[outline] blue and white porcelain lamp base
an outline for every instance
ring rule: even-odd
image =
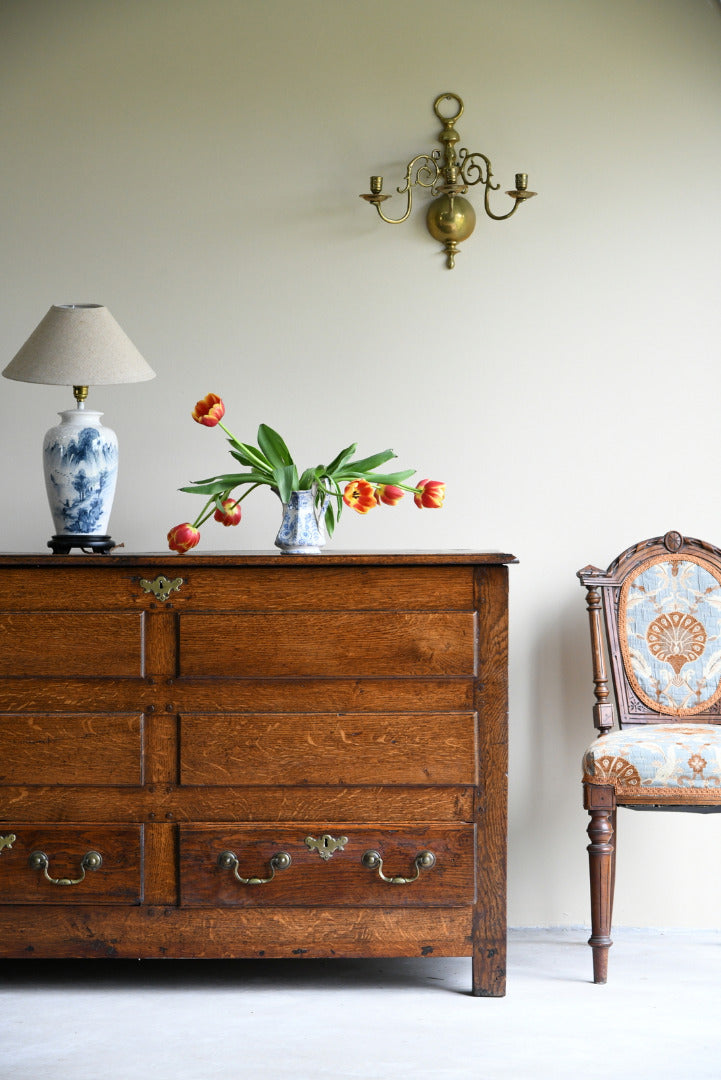
[[[115,546],[108,529],[116,483],[118,464],[118,443],[114,432],[100,423],[102,413],[78,408],[60,412],[61,422],[47,432],[43,446],[43,457],[46,487],[55,533],[48,543],[54,554],[66,554],[76,547],[88,552],[106,553]]]

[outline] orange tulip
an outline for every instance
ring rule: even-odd
[[[373,487],[368,481],[362,480],[354,480],[347,484],[344,490],[343,497],[345,504],[359,513],[364,514],[373,508],[378,505],[375,495]]]
[[[180,553],[184,553],[198,544],[200,540],[200,534],[199,530],[187,522],[185,522],[172,528],[167,535],[168,544],[170,549]]]
[[[377,486],[375,492],[377,500],[387,505],[394,506],[404,497],[404,491],[396,485],[384,485],[382,484]]]
[[[414,496],[414,501],[417,507],[422,508],[442,508],[445,496],[445,483],[428,479],[424,479],[418,485],[418,490]]]
[[[225,407],[222,400],[218,395],[210,393],[203,399],[197,402],[192,414],[192,418],[198,423],[208,427],[216,426],[225,414]]]
[[[241,509],[240,502],[232,499],[227,499],[222,502],[225,511],[216,510],[214,514],[214,519],[225,526],[233,526],[239,524],[241,517]]]

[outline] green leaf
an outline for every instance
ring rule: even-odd
[[[325,471],[328,475],[332,475],[346,463],[355,451],[357,447],[357,443],[353,443],[348,447],[341,451],[325,469]]]
[[[350,475],[357,477],[364,473],[372,470],[383,464],[389,460],[397,456],[393,450],[389,449],[366,458],[350,462],[342,468],[343,476]],[[339,470],[335,470],[336,474]]]
[[[212,482],[208,482],[185,486],[178,489],[182,492],[194,494],[199,494],[211,496],[225,492],[227,490],[227,486],[219,481]]]
[[[308,469],[302,474],[298,483],[297,490],[310,490],[319,477],[319,469],[324,468],[320,466],[315,469]]]
[[[362,478],[367,479],[374,483],[392,485],[402,484],[407,479],[414,474],[415,470],[411,469],[393,473],[383,474],[371,472],[366,473]]]
[[[293,465],[293,460],[287,446],[281,436],[267,425],[261,424],[258,429],[258,444],[272,466],[276,467]]]
[[[325,512],[325,524],[327,533],[329,538],[332,538],[335,527],[335,517],[333,503],[329,502]]]
[[[292,491],[298,489],[298,482],[297,469],[293,463],[274,469],[274,475],[280,498],[283,503],[288,503]]]
[[[236,448],[230,451],[231,455],[242,464],[261,469],[270,472],[272,468],[270,461],[256,448],[251,445],[237,442],[237,439],[233,444]]]
[[[328,482],[328,486],[335,490],[334,498],[336,503],[336,515],[337,521],[340,521],[343,507],[343,503],[342,492],[340,486],[334,477],[327,477]]]
[[[272,479],[263,474],[250,472],[238,474],[228,474],[197,481],[190,485],[181,487],[180,491],[189,493],[202,494],[210,496],[230,490],[235,487],[244,484],[272,484]]]

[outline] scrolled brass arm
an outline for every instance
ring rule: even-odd
[[[41,871],[48,882],[55,886],[73,886],[81,883],[85,878],[87,870],[98,870],[102,865],[102,855],[96,851],[87,851],[81,861],[81,876],[77,878],[53,878],[49,872],[49,859],[46,853],[41,851],[33,851],[29,857],[28,864],[31,869]]]
[[[418,155],[408,163],[404,183],[396,189],[399,194],[407,194],[406,210],[401,217],[393,219],[385,215],[381,208],[381,203],[391,197],[382,193],[383,177],[371,177],[371,193],[359,196],[373,204],[382,220],[391,224],[399,224],[407,220],[412,210],[412,189],[416,185],[426,188],[432,188],[439,178],[439,168],[435,158],[439,151],[435,151],[430,155],[424,154]]]
[[[491,185],[492,174],[491,163],[487,156],[479,152],[469,153],[465,147],[459,151],[459,171],[466,185],[473,186],[479,183],[491,186],[493,190],[498,190],[500,185]],[[485,163],[485,175],[483,167]]]
[[[479,184],[484,185],[484,208],[487,215],[497,221],[505,220],[514,214],[521,202],[535,195],[527,190],[527,174],[516,174],[516,190],[507,192],[514,200],[511,210],[504,214],[497,214],[492,211],[490,205],[490,192],[500,190],[500,183],[492,184],[493,176],[491,162],[487,156],[479,152],[470,153],[464,148],[459,151],[459,172],[465,184],[470,187]]]
[[[392,885],[406,885],[411,884],[419,878],[422,870],[432,869],[436,863],[436,857],[432,851],[426,850],[419,852],[414,859],[416,870],[414,877],[388,876],[383,872],[383,859],[378,851],[372,849],[366,851],[361,858],[362,865],[371,870],[376,870],[380,879],[385,882]]]
[[[222,869],[232,870],[234,876],[239,883],[250,886],[256,886],[270,883],[274,878],[277,871],[287,869],[291,864],[291,856],[286,852],[281,851],[274,854],[269,861],[271,871],[270,876],[265,878],[257,877],[243,878],[238,871],[239,861],[234,852],[230,851],[224,851],[218,856],[217,864]]]

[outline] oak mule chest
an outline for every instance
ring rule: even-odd
[[[489,553],[416,554],[0,556],[0,957],[317,957],[472,956],[472,993],[497,997],[505,992],[507,696],[507,565],[514,557]]]

